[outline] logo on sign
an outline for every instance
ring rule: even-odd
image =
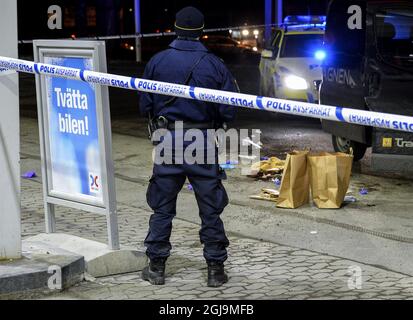
[[[393,139],[391,138],[383,138],[383,144],[382,142],[383,148],[392,148],[393,146]]]
[[[413,148],[413,142],[411,141],[407,141],[402,138],[397,138],[395,139],[396,141],[397,147],[402,148]]]
[[[100,179],[99,175],[96,175],[92,173],[90,173],[89,176],[90,182],[89,186],[91,187],[89,188],[91,193],[99,193],[100,191]]]
[[[352,78],[351,70],[347,69],[337,68],[328,68],[328,69],[324,71],[324,75],[328,82],[335,82],[342,85],[346,85],[352,87],[353,89],[357,85],[353,77]]]

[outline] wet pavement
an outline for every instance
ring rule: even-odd
[[[296,210],[277,209],[273,203],[251,200],[248,196],[258,193],[263,187],[270,188],[274,186],[271,182],[258,181],[241,175],[239,168],[227,172],[229,178],[225,183],[231,201],[223,217],[232,244],[227,265],[231,281],[220,290],[205,288],[206,268],[198,239],[199,219],[195,200],[192,191],[183,190],[178,203],[178,216],[175,221],[173,235],[174,251],[168,265],[168,280],[165,287],[155,288],[140,280],[138,274],[123,275],[84,282],[64,292],[36,298],[59,299],[265,299],[408,299],[413,297],[413,218],[411,214],[413,182],[405,176],[372,174],[370,167],[370,150],[364,160],[355,165],[349,192],[357,201],[346,203],[341,210],[320,210],[310,204]],[[138,116],[138,94],[129,90],[110,89],[113,138],[113,151],[115,163],[121,239],[122,244],[137,247],[143,250],[150,210],[146,203],[145,194],[151,172],[151,158],[152,146],[147,139],[146,120]],[[332,151],[331,137],[322,131],[319,120],[288,116],[252,110],[240,110],[237,121],[232,125],[239,129],[258,129],[262,130],[263,156],[278,156],[285,159],[285,153],[294,150]],[[40,162],[33,77],[21,74],[21,98],[22,172],[34,170],[40,175]],[[105,242],[105,218],[62,208],[57,209],[57,231]],[[24,180],[22,186],[23,230],[24,238],[44,231],[41,177],[31,180]],[[243,92],[257,93],[259,82],[256,67],[230,66],[238,79]],[[109,71],[118,74],[140,76],[143,66],[115,63],[110,65]],[[368,189],[368,195],[359,195],[360,188]]]
[[[30,297],[36,299],[393,299],[412,299],[413,283],[412,231],[413,221],[410,215],[411,198],[413,183],[409,181],[370,176],[357,173],[353,175],[350,191],[357,199],[357,203],[349,203],[340,210],[318,210],[312,204],[297,210],[279,210],[271,203],[249,200],[249,196],[264,187],[268,187],[271,182],[264,182],[241,176],[238,168],[228,172],[229,179],[224,183],[230,196],[230,204],[224,213],[223,217],[231,243],[227,268],[231,279],[229,283],[220,289],[206,288],[206,266],[202,256],[202,249],[198,239],[199,219],[193,192],[184,189],[178,201],[178,215],[174,223],[172,256],[168,263],[168,279],[165,287],[153,287],[142,281],[137,273],[97,279],[91,279],[61,293],[52,292],[48,295]],[[113,122],[114,132],[123,132],[130,126],[134,128],[130,133],[114,133],[113,138],[121,244],[143,249],[143,243],[147,230],[147,224],[151,213],[145,201],[145,194],[151,171],[151,145],[142,132],[134,133],[136,122],[119,119]],[[105,218],[64,208],[57,207],[57,231],[72,234],[102,242],[106,241]],[[22,181],[23,234],[26,238],[44,231],[41,177],[35,179]],[[40,165],[37,124],[34,119],[22,118],[22,171],[35,170],[40,176]],[[283,121],[285,127],[277,127],[287,132],[296,125]],[[367,187],[370,193],[361,197],[358,192],[361,186]],[[323,137],[324,133],[318,131],[319,136]],[[326,147],[329,140],[325,137]],[[315,122],[313,130],[317,131]]]

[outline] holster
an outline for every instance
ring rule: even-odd
[[[155,141],[153,141],[153,136],[154,132],[160,129],[167,129],[168,127],[168,120],[164,117],[156,117],[156,118],[149,116],[148,125],[148,130],[149,138],[155,146],[159,144],[159,142]]]

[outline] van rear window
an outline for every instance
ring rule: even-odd
[[[376,14],[375,24],[377,44],[379,52],[384,59],[389,60],[389,62],[400,64],[413,63],[413,9],[398,9],[392,10],[382,10]]]

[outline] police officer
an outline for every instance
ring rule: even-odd
[[[227,248],[229,244],[220,215],[228,204],[228,197],[221,180],[226,179],[225,172],[221,170],[217,160],[212,164],[187,164],[185,160],[182,164],[155,164],[147,193],[147,202],[154,212],[150,219],[149,231],[145,241],[146,253],[150,261],[148,266],[142,271],[142,278],[154,285],[163,285],[165,281],[165,264],[171,250],[170,237],[172,229],[172,221],[176,214],[177,196],[188,178],[194,190],[202,223],[200,239],[204,247],[204,254],[208,267],[208,287],[218,287],[229,281],[224,269],[224,263],[227,259]],[[170,44],[169,48],[153,57],[146,67],[144,75],[145,79],[234,92],[238,90],[236,82],[221,60],[209,52],[199,40],[202,35],[204,27],[204,15],[195,7],[186,7],[177,13],[175,27],[177,39]],[[142,93],[140,103],[141,113],[168,130],[173,136],[176,123],[183,122],[184,130],[197,129],[205,132],[209,129],[217,129],[222,124],[233,120],[235,116],[235,108],[216,104],[180,98],[175,98],[147,93]]]

